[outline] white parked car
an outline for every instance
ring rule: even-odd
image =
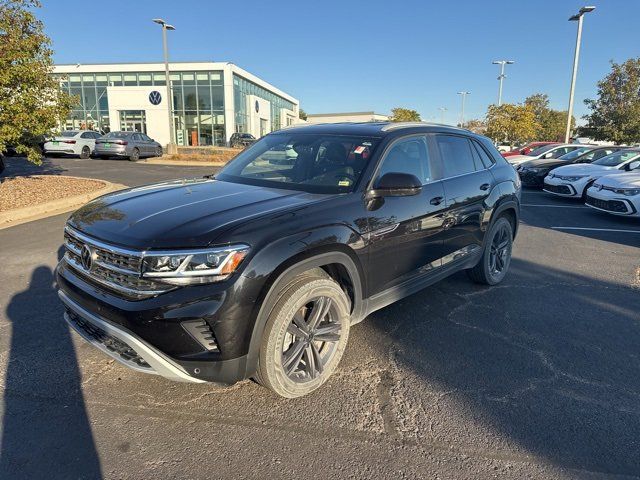
[[[587,191],[585,204],[593,208],[617,215],[622,215],[640,217],[640,173],[619,173],[604,176],[597,180]],[[636,160],[631,163],[631,170],[636,169],[640,170],[640,160]]]
[[[46,142],[43,147],[45,155],[55,154],[76,155],[82,158],[89,158],[95,149],[95,140],[103,135],[99,132],[87,130],[70,130],[61,132],[61,134]]]
[[[515,166],[527,161],[538,159],[552,159],[560,157],[579,148],[584,148],[586,145],[574,144],[552,144],[548,145],[545,145],[533,150],[527,155],[514,155],[505,157],[506,161]]]
[[[575,164],[559,167],[551,171],[544,179],[544,191],[557,195],[568,197],[584,198],[586,191],[594,181],[603,176],[615,173],[620,173],[637,169],[635,160],[640,158],[640,148],[620,150],[604,157],[589,164]]]

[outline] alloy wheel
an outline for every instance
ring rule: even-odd
[[[506,225],[502,225],[495,233],[491,243],[489,259],[489,270],[492,275],[499,275],[503,273],[508,263],[508,259],[510,254],[511,238],[510,232]]]
[[[341,338],[342,328],[339,322],[337,310],[331,298],[322,296],[310,301],[296,312],[287,329],[282,346],[282,367],[287,377],[297,383],[301,383],[313,380],[323,373],[325,367],[335,354],[337,345]]]

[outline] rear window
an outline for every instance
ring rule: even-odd
[[[111,132],[107,134],[102,138],[126,138],[131,134],[128,132]]]
[[[61,134],[62,137],[74,137],[80,132],[76,131],[63,131]]]

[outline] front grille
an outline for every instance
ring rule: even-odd
[[[65,257],[66,263],[85,278],[101,287],[130,299],[139,299],[157,295],[173,288],[169,285],[141,278],[141,256],[135,252],[113,247],[91,239],[67,227],[64,234],[66,251]],[[83,264],[83,255],[92,257],[88,267],[86,260]]]
[[[550,192],[561,194],[572,194],[572,192],[569,186],[565,185],[552,185],[544,183],[544,189]]]
[[[523,184],[530,185],[542,185],[543,183],[544,174],[538,174],[528,171],[519,171],[518,173]]]
[[[626,205],[623,201],[617,200],[605,200],[599,199],[589,196],[587,196],[585,203],[592,206],[600,209],[614,212],[619,213],[629,213]]]
[[[110,351],[120,356],[124,361],[133,363],[139,367],[153,369],[135,350],[121,340],[110,335],[100,328],[76,315],[73,311],[67,309],[67,314],[70,320],[77,328],[82,330],[84,333],[97,342],[102,344]]]

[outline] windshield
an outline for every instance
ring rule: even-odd
[[[306,191],[316,193],[342,193],[352,191],[374,152],[379,140],[371,137],[328,135],[324,134],[289,134],[281,133],[266,136],[241,153],[214,177],[219,180],[262,186]]]
[[[592,164],[596,165],[609,166],[617,166],[626,161],[636,157],[640,155],[640,151],[618,151],[593,162]]]
[[[528,153],[528,156],[536,156],[541,155],[552,149],[557,147],[557,145],[545,145],[535,149]]]
[[[80,132],[76,131],[63,131],[61,134],[62,137],[74,137]]]
[[[590,147],[581,147],[566,154],[558,158],[558,160],[566,161],[571,160],[573,160],[594,149]]]
[[[111,132],[107,134],[102,138],[124,138],[128,137],[130,133],[128,132]]]

